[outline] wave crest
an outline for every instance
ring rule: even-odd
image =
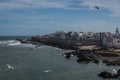
[[[3,46],[12,45],[17,45],[21,44],[21,42],[16,40],[3,40],[5,41],[0,41],[0,45],[5,45]]]

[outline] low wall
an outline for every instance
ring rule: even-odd
[[[80,43],[82,45],[102,45],[103,44],[102,40],[70,40],[64,39],[60,39],[46,38],[37,38],[35,37],[32,39],[39,42],[50,43],[63,44],[73,44]]]
[[[77,43],[81,43],[81,45],[102,45],[103,44],[102,40],[71,40],[71,42],[72,44]]]

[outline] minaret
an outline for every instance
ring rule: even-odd
[[[116,28],[115,35],[119,35],[119,31],[118,28]]]

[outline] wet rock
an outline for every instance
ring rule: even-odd
[[[70,59],[71,57],[71,53],[65,53],[65,58],[66,58]]]
[[[77,61],[78,62],[89,62],[94,60],[90,57],[85,55],[81,55],[81,57],[79,54],[79,57]]]
[[[119,55],[120,54],[108,53],[103,53],[105,52],[99,54],[104,57],[118,57]]]
[[[117,73],[119,76],[120,78],[120,68],[117,72]]]
[[[118,74],[114,74],[110,77],[112,78],[116,78],[115,79],[119,78],[120,75]]]
[[[112,66],[110,65],[116,66],[120,65],[120,60],[118,59],[114,60],[105,60],[102,62],[107,64],[105,65]]]
[[[80,62],[84,62],[89,63],[91,61],[81,59],[77,59],[78,64]]]
[[[112,78],[112,74],[110,72],[104,71],[99,74],[97,75],[103,78]]]
[[[72,57],[69,55],[67,55],[64,57],[70,59]]]
[[[109,61],[107,60],[103,60],[103,63],[107,63]]]
[[[115,66],[120,65],[120,61],[115,60],[113,61],[109,61],[109,59],[106,63],[106,65],[111,65]]]
[[[77,61],[78,62],[90,62],[91,61],[95,63],[99,63],[99,59],[100,59],[105,61],[102,62],[109,66],[111,65],[116,66],[120,65],[120,61],[119,57],[120,55],[119,54],[110,52],[98,51],[92,50],[94,51],[84,50],[78,49],[80,50],[76,50],[71,52],[65,53],[65,58],[71,58],[72,56],[76,56],[78,58]]]
[[[102,72],[97,75],[103,78],[111,78],[116,79],[120,79],[120,69],[119,69],[116,74],[113,74],[109,72],[105,71]]]
[[[95,58],[94,63],[99,63],[99,61],[100,60],[96,59]]]

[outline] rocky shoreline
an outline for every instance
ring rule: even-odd
[[[50,43],[48,42],[44,43],[42,42],[42,44],[51,46],[56,47],[63,49],[69,49],[74,50],[74,51],[62,54],[63,55],[65,55],[65,59],[66,58],[70,59],[72,56],[76,56],[78,59],[75,61],[80,62],[90,62],[99,63],[99,60],[102,60],[104,64],[105,63],[107,63],[105,64],[110,66],[111,65],[115,66],[120,65],[120,52],[115,52],[114,49],[108,48],[102,48],[98,46],[93,46],[95,47],[91,46],[79,46],[81,47],[73,45],[60,44]],[[28,40],[16,39],[17,40],[18,40],[22,43],[30,43],[34,44],[39,45],[41,42],[36,41],[29,39]]]
[[[111,78],[116,79],[120,79],[120,68],[117,72],[116,70],[116,73],[113,74],[107,71],[104,71],[98,74],[98,76],[102,77],[103,78],[109,78],[109,79]]]
[[[64,53],[65,57],[66,58],[70,59],[72,56],[76,56],[77,58],[77,60],[75,61],[80,62],[90,62],[99,63],[99,60],[101,60],[105,63],[107,64],[105,65],[114,65],[112,66],[120,65],[120,54],[119,53],[115,53],[107,51],[98,50],[94,51],[93,49],[93,51],[85,50],[77,50],[72,52],[66,53]]]
[[[103,49],[99,50],[76,50],[72,52],[64,53],[65,54],[62,54],[66,56],[64,57],[69,59],[73,56],[76,56],[77,58],[76,62],[81,63],[82,62],[86,62],[87,63],[92,62],[98,64],[99,64],[99,62],[100,60],[108,66],[120,66],[120,56],[119,52],[112,51],[106,50],[101,50]],[[103,71],[98,74],[99,77],[106,78],[111,79],[109,78],[116,79],[120,79],[120,69],[119,69],[116,74],[113,74],[107,71]]]
[[[78,46],[63,44],[58,44],[46,42],[46,43],[44,42],[43,41],[42,44],[47,45],[60,48],[64,49],[68,49],[75,50],[71,52],[67,52],[63,54],[61,54],[65,56],[65,58],[69,59],[73,56],[76,56],[77,58],[76,62],[81,63],[81,62],[85,62],[87,63],[92,62],[98,64],[99,64],[99,62],[100,60],[108,66],[120,66],[120,52],[116,52],[115,49],[109,48],[102,48],[98,46],[93,46],[95,47],[91,46]],[[120,73],[115,74],[112,74],[106,71],[104,71],[100,73],[97,75],[104,78],[118,78],[120,77]],[[16,39],[18,40],[22,43],[30,43],[39,45],[39,43],[41,43],[41,42],[36,41],[32,40],[26,40]],[[118,71],[120,72],[120,70]],[[106,76],[107,74],[107,77]]]

